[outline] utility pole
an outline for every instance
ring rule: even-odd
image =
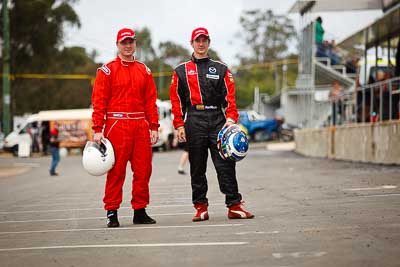
[[[260,111],[260,98],[259,87],[255,87],[254,90],[254,98],[253,103],[254,101],[253,108],[254,110],[258,112]]]
[[[3,23],[3,49],[2,53],[3,63],[3,116],[2,120],[3,124],[2,132],[6,135],[11,132],[10,117],[10,98],[11,100],[10,93],[10,34],[9,27],[8,4],[8,0],[3,0],[2,5],[3,13],[2,11]]]
[[[286,60],[285,60],[283,65],[282,66],[282,73],[283,71],[282,77],[283,75],[282,80],[282,90],[285,89],[286,89],[287,85],[287,72],[288,68],[286,62]]]
[[[280,78],[279,73],[278,66],[277,64],[273,64],[273,68],[275,75],[274,74],[275,82],[275,95],[279,94],[280,90],[281,92],[280,83]]]
[[[159,64],[159,68],[160,76],[158,76],[158,93],[162,92],[164,84],[164,76],[162,75],[164,70],[164,67],[163,60],[160,60]]]

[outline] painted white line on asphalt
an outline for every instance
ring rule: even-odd
[[[187,198],[185,199],[174,199],[157,201],[152,201],[152,207],[156,205],[165,205],[182,204],[186,203],[187,204],[191,204],[193,207],[192,200],[192,199]]]
[[[234,234],[239,235],[257,234],[277,234],[281,232],[277,231],[271,231],[267,232],[259,231],[251,231],[247,232],[239,232]]]
[[[60,197],[50,198],[52,199],[50,200],[56,201],[69,200],[67,201],[72,200],[80,200],[84,199],[87,200],[96,199],[91,197],[85,196],[87,197],[83,196],[72,196],[70,197]],[[48,198],[49,199],[50,197],[47,196],[47,197],[44,196],[44,198]],[[97,200],[97,201],[101,199],[102,198],[99,198],[95,200]]]
[[[374,194],[364,195],[354,196],[357,197],[385,197],[400,196],[400,193],[390,193],[386,194]]]
[[[327,252],[323,251],[318,251],[314,252],[301,252],[283,253],[272,253],[272,256],[277,259],[285,258],[286,257],[295,258],[314,257],[321,257],[327,254]]]
[[[13,166],[20,167],[40,167],[40,164],[36,163],[14,163]]]
[[[152,190],[164,189],[168,189],[185,188],[191,188],[191,185],[190,184],[186,185],[178,184],[180,185],[151,185],[149,186],[153,189]]]
[[[120,244],[98,245],[87,245],[65,246],[58,246],[36,247],[30,247],[12,248],[0,249],[0,252],[23,251],[24,250],[38,250],[61,249],[71,249],[94,248],[118,248],[141,247],[174,247],[197,246],[226,246],[245,245],[249,242],[206,242],[204,243],[161,243],[139,244]]]
[[[348,191],[364,191],[373,190],[390,189],[394,189],[398,187],[394,185],[383,185],[381,186],[374,187],[358,188],[348,188],[343,190]]]
[[[40,213],[59,212],[65,212],[82,211],[99,210],[103,210],[103,208],[81,208],[79,209],[66,209],[46,210],[41,210],[21,211],[6,211],[0,212],[1,215],[11,214],[28,213]],[[149,206],[149,209],[155,208],[159,208],[178,207],[192,207],[192,205],[190,204],[175,204],[171,205],[153,205]],[[120,207],[120,209],[131,209],[131,207]]]
[[[98,195],[101,196],[98,198],[90,196],[91,197],[85,196],[81,196],[61,197],[56,197],[52,198],[48,196],[43,197],[52,201],[52,202],[59,201],[83,200],[87,200],[95,202],[101,201],[102,199],[102,193]],[[155,195],[171,195],[176,196],[174,195],[186,196],[185,199],[191,199],[191,198],[187,196],[189,195],[187,191],[183,192],[173,192],[169,191],[171,192],[155,193],[150,193],[150,196]],[[124,192],[124,196],[126,194],[130,194],[130,192]],[[169,199],[178,199],[180,198],[172,197]]]
[[[64,203],[66,202],[60,203],[35,204],[23,205],[13,206],[10,208],[16,209],[21,208],[40,207],[46,207],[68,205],[81,205],[79,206],[86,205],[91,205],[89,204],[95,205],[99,203],[101,201],[89,201],[91,202],[87,202],[71,203]],[[171,203],[174,203],[186,201],[190,201],[193,199],[189,198],[175,198],[171,199],[164,199],[161,201],[153,201],[152,203],[156,205]]]
[[[169,192],[152,192],[151,191],[150,196],[155,195],[170,195],[173,193]],[[174,195],[178,194],[181,195],[188,195],[188,192],[186,191],[182,192],[173,192]]]
[[[297,232],[310,233],[317,233],[323,231],[335,231],[335,232],[343,230],[352,230],[361,229],[364,227],[360,226],[337,226],[339,227],[315,228],[307,228]],[[371,228],[380,228],[378,229],[385,228],[396,228],[396,229],[400,227],[400,223],[393,223],[389,224],[380,224]]]
[[[85,205],[89,205],[91,204],[96,205],[97,203],[98,205],[99,201],[90,201],[92,202],[88,202],[70,203],[65,203],[67,202],[59,203],[39,204],[20,205],[16,206],[11,206],[10,208],[16,209],[21,208],[41,207],[46,207],[68,205],[81,205],[79,206]],[[99,206],[97,205],[96,209]]]
[[[4,232],[0,232],[0,235],[24,234],[40,233],[44,233],[67,232],[73,232],[96,231],[111,231],[132,230],[155,229],[163,229],[186,228],[200,228],[223,227],[232,227],[241,226],[244,224],[217,224],[213,225],[185,225],[179,226],[181,225],[169,226],[156,226],[134,227],[129,227],[123,228],[125,227],[115,228],[99,228],[77,229],[69,229],[47,230],[38,230],[26,231]]]
[[[106,218],[107,217],[104,216],[100,217],[80,217],[66,218],[50,219],[30,220],[18,220],[0,221],[0,224],[13,223],[25,223],[44,222],[64,221],[89,220],[106,219]],[[159,216],[173,216],[186,215],[190,215],[194,213],[192,212],[188,212],[184,213],[171,213],[157,214],[149,213],[149,215],[158,217]],[[117,216],[120,218],[132,218],[133,214],[129,216]]]
[[[190,200],[191,202],[192,198],[190,197],[173,197],[175,198],[163,199],[163,201],[169,202],[169,201],[184,200]]]

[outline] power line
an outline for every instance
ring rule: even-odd
[[[256,67],[265,68],[270,68],[276,66],[282,65],[286,65],[297,64],[299,60],[295,59],[285,59],[281,60],[271,61],[269,62],[257,63],[242,65],[232,68],[236,70],[243,69],[247,69]]]
[[[75,80],[89,80],[93,83],[95,76],[91,75],[83,74],[36,74],[32,73],[30,74],[10,74],[9,77],[11,80],[20,79],[54,79]],[[235,70],[253,68],[264,68],[277,66],[282,65],[296,64],[299,61],[296,59],[288,59],[286,60],[281,60],[269,62],[242,65],[234,68]],[[154,72],[152,77],[160,77],[171,76],[173,72]],[[0,74],[0,77],[5,76],[2,74]]]

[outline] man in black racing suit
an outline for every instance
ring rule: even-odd
[[[221,129],[237,122],[239,116],[236,105],[234,84],[231,72],[224,63],[210,59],[208,55],[210,40],[207,28],[198,28],[192,31],[191,42],[193,53],[191,60],[180,64],[174,70],[170,88],[170,96],[174,118],[174,126],[178,133],[178,141],[183,142],[187,141],[189,156],[192,191],[192,199],[194,206],[197,211],[192,221],[201,221],[209,219],[207,193],[208,187],[206,175],[208,148],[211,153],[211,157],[215,167],[221,192],[225,194],[225,202],[228,208],[228,218],[233,219],[246,219],[255,217],[251,213],[245,210],[242,205],[242,197],[238,190],[235,167],[235,162],[222,159],[218,152],[217,143],[218,133]]]

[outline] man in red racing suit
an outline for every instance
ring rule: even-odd
[[[156,104],[157,93],[152,74],[146,65],[134,59],[133,54],[136,48],[136,38],[133,30],[125,28],[118,32],[117,39],[118,54],[117,58],[98,69],[92,95],[93,112],[92,116],[94,135],[93,140],[99,144],[102,138],[108,138],[113,146],[115,154],[115,166],[108,172],[105,186],[104,207],[107,212],[107,227],[119,227],[117,212],[122,201],[122,191],[126,173],[127,162],[130,161],[133,174],[131,204],[134,211],[133,224],[150,224],[156,222],[147,215],[145,209],[149,202],[149,181],[152,170],[152,151],[151,144],[157,143],[158,135],[158,112]]]

